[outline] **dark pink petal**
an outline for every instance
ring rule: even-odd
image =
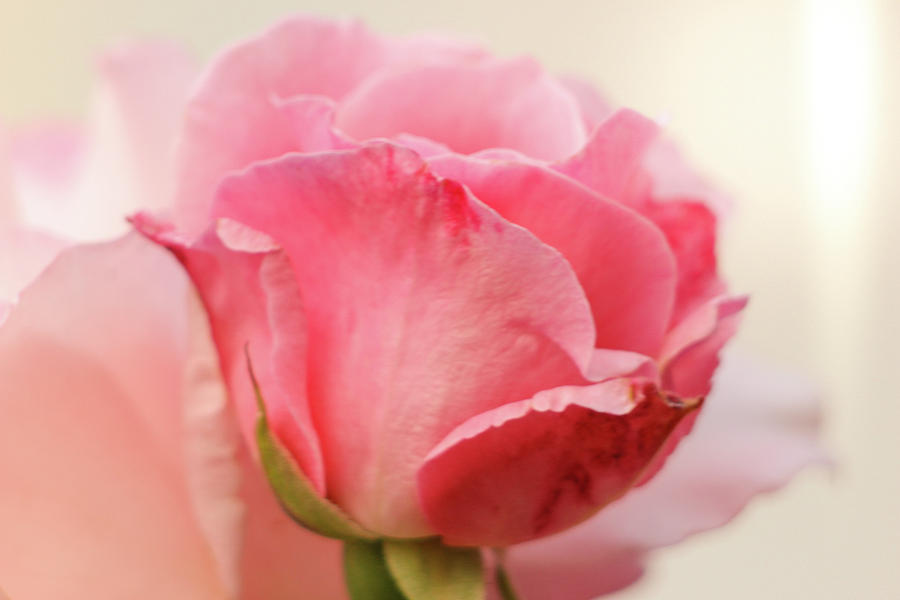
[[[482,61],[474,65],[436,65],[383,72],[370,79],[345,99],[338,110],[337,125],[347,134],[361,140],[407,133],[435,140],[458,152],[469,153],[492,147],[512,148],[535,158],[550,160],[568,156],[582,146],[586,138],[583,124],[575,100],[533,61],[521,59],[512,61]]]
[[[662,349],[660,363],[664,388],[683,397],[704,396],[709,393],[712,377],[719,363],[719,352],[736,331],[742,310],[749,300],[746,296],[724,296],[713,299],[696,309],[675,327],[667,336]]]
[[[215,230],[210,229],[197,241],[190,243],[147,215],[138,215],[133,221],[136,227],[147,236],[170,249],[187,270],[210,316],[212,333],[219,352],[221,367],[245,439],[255,448],[254,428],[258,411],[255,396],[248,373],[246,354],[250,355],[263,394],[266,399],[270,423],[320,493],[325,493],[324,471],[316,433],[311,423],[306,395],[306,327],[304,311],[289,262],[282,252],[272,250],[252,252],[231,249],[224,244]]]
[[[312,412],[322,444],[328,477],[328,494],[365,527],[392,536],[412,536],[432,533],[418,505],[414,476],[426,454],[457,424],[485,410],[530,396],[541,389],[583,380],[579,373],[592,357],[593,327],[586,299],[567,262],[524,230],[499,218],[456,182],[435,178],[414,152],[384,143],[353,151],[290,156],[254,167],[222,184],[215,214],[238,221],[273,237],[291,257],[307,312],[309,327],[309,387]]]
[[[642,211],[663,232],[676,259],[678,274],[678,283],[675,303],[670,324],[675,326],[700,305],[714,297],[725,293],[726,287],[719,277],[717,271],[716,244],[717,217],[705,203],[691,201],[653,201],[646,204]]]
[[[635,489],[584,524],[556,536],[513,547],[506,554],[507,567],[522,600],[588,600],[626,584],[640,575],[642,560],[649,550],[679,542],[690,535],[726,524],[756,495],[784,486],[801,468],[828,460],[817,440],[819,412],[814,392],[806,381],[736,356],[728,356],[720,368],[713,394],[708,398],[693,430],[669,459],[665,468],[645,486]],[[561,578],[556,568],[565,568],[566,577]],[[617,575],[630,573],[622,582]]]
[[[636,482],[679,421],[695,407],[665,398],[650,384],[617,379],[586,387],[568,386],[540,392],[531,399],[509,404],[478,415],[459,426],[433,449],[419,473],[419,492],[425,512],[437,532],[450,544],[467,545],[506,546],[553,534],[583,521],[627,491]]]
[[[632,208],[647,218],[663,232],[677,263],[678,279],[676,298],[670,326],[678,324],[686,315],[704,302],[725,291],[725,285],[717,275],[716,246],[717,217],[709,202],[714,198],[712,193],[695,185],[677,185],[678,173],[684,173],[683,178],[692,180],[693,172],[677,156],[669,143],[660,139],[658,125],[634,111],[623,109],[615,113],[599,126],[584,149],[555,168],[589,187],[602,195]],[[671,196],[674,190],[692,190],[701,194],[696,196]]]
[[[195,521],[182,463],[184,446],[181,405],[183,344],[186,310],[177,299],[187,292],[187,280],[173,259],[135,235],[108,244],[80,247],[63,253],[26,291],[0,330],[0,478],[4,482],[0,502],[0,581],[12,598],[54,600],[80,595],[101,600],[172,598],[221,599],[226,594],[203,536]]]
[[[438,173],[463,183],[480,199],[510,221],[526,228],[544,242],[560,251],[574,269],[590,303],[597,331],[596,346],[605,348],[631,351],[653,356],[657,353],[670,319],[675,290],[676,274],[674,259],[665,239],[651,223],[636,213],[596,194],[567,178],[539,165],[482,160],[454,155],[446,155],[431,160],[429,164]]]

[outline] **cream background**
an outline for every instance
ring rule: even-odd
[[[349,0],[254,0],[160,0],[138,3],[119,0],[0,0],[0,118],[14,124],[50,115],[75,117],[84,109],[89,90],[92,57],[104,45],[125,35],[153,34],[180,38],[206,56],[228,41],[253,33],[289,11],[300,9],[331,15],[359,16],[386,34],[431,29],[472,36],[502,54],[532,53],[555,70],[581,74],[599,84],[616,101],[669,121],[669,128],[698,165],[737,198],[739,210],[723,241],[724,267],[736,289],[754,293],[739,344],[817,379],[826,393],[828,441],[841,466],[835,475],[808,471],[784,492],[757,500],[731,526],[659,553],[645,582],[619,596],[624,599],[801,599],[900,599],[900,405],[894,375],[900,368],[900,321],[895,310],[900,289],[900,256],[894,240],[900,221],[900,8],[898,0],[751,0],[609,0],[526,3],[507,0],[457,0],[445,3]]]

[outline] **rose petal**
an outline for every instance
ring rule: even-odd
[[[50,235],[18,228],[0,226],[0,302],[13,303],[21,290],[35,279],[38,275],[57,255],[65,247],[65,243]]]
[[[435,140],[458,152],[469,153],[492,147],[504,147],[514,149],[539,159],[552,160],[570,155],[583,145],[586,137],[580,114],[573,98],[531,60],[521,59],[510,61],[483,61],[475,65],[435,65],[398,71],[385,71],[370,79],[351,94],[339,107],[336,122],[341,130],[360,140],[407,133]]]
[[[671,324],[676,325],[703,303],[726,292],[726,286],[717,274],[716,241],[717,220],[715,215],[707,205],[701,202],[676,200],[663,202],[651,201],[646,204],[642,211],[665,235],[677,263],[678,279],[675,304],[672,314]]]
[[[399,537],[431,533],[416,499],[415,474],[424,456],[455,424],[492,407],[533,395],[538,389],[582,381],[577,369],[586,367],[592,352],[593,326],[584,294],[568,264],[555,252],[522,229],[505,222],[453,181],[436,179],[413,151],[386,144],[376,144],[357,151],[288,156],[253,168],[221,185],[215,213],[262,231],[282,244],[292,260],[309,318],[309,380],[310,400],[329,475],[328,495],[367,529]]]
[[[574,76],[563,76],[557,78],[561,85],[574,96],[580,108],[586,131],[591,134],[597,126],[608,118],[614,111],[613,107],[591,83]]]
[[[597,331],[596,346],[605,348],[632,351],[654,356],[657,352],[669,322],[674,298],[676,276],[674,260],[665,239],[653,225],[636,213],[598,196],[582,186],[539,165],[478,160],[456,155],[448,155],[432,159],[429,163],[435,172],[463,183],[480,199],[510,221],[524,227],[543,241],[561,252],[574,269],[590,303]]]
[[[139,215],[132,220],[139,231],[170,249],[187,270],[197,289],[210,316],[213,335],[218,348],[222,369],[245,440],[255,449],[256,400],[248,373],[246,353],[250,355],[267,404],[270,424],[288,447],[295,459],[320,493],[325,494],[325,479],[317,435],[311,421],[306,394],[305,352],[306,326],[303,308],[289,262],[280,251],[244,252],[226,247],[214,229],[210,229],[197,241],[190,243],[147,215]]]
[[[220,599],[224,593],[203,537],[194,522],[181,464],[180,414],[183,305],[172,302],[187,283],[174,261],[145,241],[132,236],[113,243],[82,247],[63,253],[25,293],[0,330],[0,464],[4,489],[0,497],[0,580],[12,597],[54,600],[77,594],[99,599],[182,597]]]
[[[426,515],[447,544],[505,546],[549,535],[577,524],[627,491],[639,478],[680,420],[697,406],[668,402],[650,384],[637,384],[627,379],[617,379],[586,387],[563,387],[538,393],[532,399],[509,404],[481,414],[460,425],[433,449],[419,473],[419,492]]]
[[[740,319],[740,314],[748,301],[747,296],[722,296],[709,301],[697,309],[669,332],[663,345],[660,361],[663,385],[666,389],[684,397],[705,396],[711,390],[711,379],[719,363],[719,352],[725,344],[735,333]]]
[[[660,474],[643,487],[633,490],[586,523],[562,534],[511,548],[507,555],[508,569],[522,600],[552,600],[562,597],[573,600],[588,600],[626,584],[639,576],[642,556],[649,550],[679,542],[687,536],[725,524],[735,516],[753,496],[782,487],[803,467],[828,460],[817,439],[819,413],[814,391],[807,382],[745,358],[729,355],[720,368],[714,392],[708,399],[692,434],[684,440]],[[632,574],[623,581],[608,578],[620,569]],[[563,579],[556,569],[563,564],[569,566]]]
[[[621,109],[600,124],[583,148],[577,154],[558,164],[554,168],[608,198],[622,202],[625,198],[625,191],[639,167],[646,151],[658,134],[658,127],[654,122],[636,112],[629,109]]]
[[[139,208],[161,208],[169,203],[172,193],[171,152],[189,86],[194,78],[194,64],[179,47],[163,43],[124,45],[105,55],[100,62],[100,80],[92,108],[91,122],[74,182],[60,189],[60,193],[47,195],[40,206],[31,201],[27,213],[30,224],[76,239],[92,239],[108,237],[127,230],[126,216]]]

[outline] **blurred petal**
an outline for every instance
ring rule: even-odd
[[[26,149],[21,155],[21,171],[17,170],[16,179],[21,188],[24,216],[31,227],[48,230],[68,238],[81,239],[107,238],[127,230],[126,216],[140,208],[160,208],[169,205],[172,193],[172,149],[188,90],[194,76],[194,62],[178,47],[161,42],[124,45],[104,55],[99,64],[100,79],[96,90],[88,132],[83,140],[68,139],[56,133],[53,144],[47,142],[47,133],[43,133],[42,152],[36,151],[33,134],[26,134],[18,147]],[[51,166],[69,160],[65,178],[50,177],[54,172]]]
[[[578,371],[592,359],[593,326],[585,296],[567,262],[524,230],[501,219],[454,181],[436,179],[413,151],[387,144],[374,144],[358,151],[294,155],[256,166],[221,186],[215,214],[239,221],[274,238],[291,258],[309,318],[309,399],[326,463],[328,495],[367,529],[400,537],[431,533],[416,497],[415,474],[426,454],[460,421],[496,406],[529,397],[541,389],[582,381]]]
[[[339,108],[336,123],[341,130],[359,140],[393,136],[403,133],[429,138],[462,153],[472,153],[486,148],[501,147],[515,149],[535,158],[550,160],[570,155],[584,144],[586,137],[575,100],[532,60],[521,59],[511,61],[484,61],[474,65],[435,65],[403,70],[386,71],[370,79],[348,96]]]
[[[65,246],[63,242],[49,235],[19,228],[0,226],[0,302],[14,303],[22,289],[34,280]]]
[[[131,236],[109,244],[82,247],[63,253],[24,293],[0,331],[0,402],[4,418],[0,424],[0,476],[5,486],[0,498],[0,580],[14,598],[58,600],[76,595],[99,599],[144,598],[222,599],[224,593],[205,542],[194,520],[180,460],[183,446],[180,419],[182,337],[184,332],[183,304],[171,301],[185,290],[186,280],[171,258],[138,237]]]
[[[540,165],[478,160],[457,155],[449,155],[429,160],[429,165],[439,174],[463,183],[480,199],[508,220],[525,228],[547,244],[560,251],[572,266],[590,302],[597,333],[595,346],[654,355],[658,350],[670,319],[676,280],[675,263],[665,239],[653,225],[636,213],[601,197],[582,186]]]
[[[681,419],[697,407],[696,402],[688,405],[665,398],[650,384],[635,383],[628,379],[615,379],[591,386],[558,388],[537,393],[532,399],[509,404],[476,416],[453,430],[429,455],[419,474],[419,492],[426,515],[447,544],[506,546],[549,535],[581,522],[624,493],[638,480]]]
[[[574,96],[579,107],[584,121],[586,131],[591,134],[597,126],[608,118],[614,111],[612,106],[590,82],[571,76],[562,76],[557,78],[561,85]]]
[[[757,494],[772,491],[786,484],[798,471],[807,466],[828,461],[817,439],[819,412],[813,388],[806,381],[730,354],[719,369],[714,392],[707,400],[694,429],[671,456],[663,470],[647,484],[633,490],[582,525],[558,535],[509,549],[507,565],[522,600],[552,600],[562,597],[573,600],[586,600],[628,584],[640,575],[643,556],[649,550],[679,542],[690,535],[726,524]],[[559,567],[566,569],[567,577],[559,578]]]

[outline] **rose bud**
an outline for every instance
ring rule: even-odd
[[[174,222],[140,212],[132,221],[148,237],[170,249],[187,270],[207,310],[222,372],[242,430],[285,511],[304,527],[344,541],[348,588],[352,598],[482,598],[485,592],[484,565],[495,564],[496,583],[507,597],[551,598],[552,591],[516,567],[548,535],[583,531],[652,486],[668,457],[702,414],[723,346],[734,333],[747,299],[729,293],[717,270],[715,243],[720,201],[683,163],[652,121],[628,110],[613,111],[583,82],[555,79],[530,59],[499,60],[470,45],[432,38],[382,39],[358,24],[295,18],[225,52],[210,67],[188,105],[178,153]],[[669,542],[631,541],[598,552],[598,567],[583,560],[555,566],[574,598],[588,598],[634,581],[646,550]],[[755,491],[774,484],[755,473],[734,483],[743,490],[710,511],[710,519],[685,519],[677,536],[721,523]],[[811,436],[803,432],[801,450],[773,463],[769,474],[776,483],[820,454]]]

